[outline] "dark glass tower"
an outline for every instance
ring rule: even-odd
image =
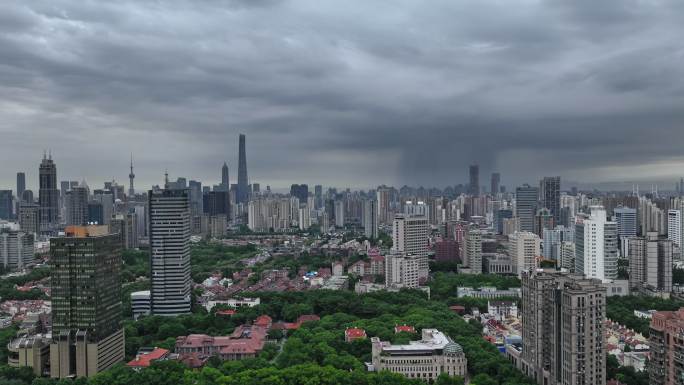
[[[239,152],[238,175],[236,198],[236,203],[245,203],[248,201],[249,197],[248,177],[246,159],[246,152],[245,135],[240,133],[239,138]]]
[[[17,185],[16,196],[18,200],[22,200],[22,197],[25,190],[25,173],[23,172],[18,172],[17,175]]]
[[[479,177],[479,165],[471,165],[469,169],[469,175],[470,179],[469,188],[469,193],[474,196],[479,196],[480,192]]]
[[[45,155],[39,167],[39,195],[40,217],[40,223],[41,231],[46,231],[58,223],[59,213],[59,191],[57,188],[57,173],[56,166],[51,157]]]
[[[558,224],[560,221],[560,175],[555,177],[544,177],[540,183],[541,195],[541,200],[545,208],[549,209],[554,219],[554,224]]]
[[[106,226],[91,226],[85,227],[71,226],[66,229],[66,237],[54,238],[50,239],[52,304],[52,317],[51,376],[55,378],[78,377],[89,377],[123,360],[125,352],[122,324],[121,269],[122,261],[119,235],[110,235]]]
[[[229,179],[229,169],[226,163],[224,161],[224,164],[222,168],[222,183],[221,181],[222,186],[226,189],[226,192],[228,190],[230,186]]]

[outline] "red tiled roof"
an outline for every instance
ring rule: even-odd
[[[345,330],[345,334],[348,339],[355,339],[367,337],[366,336],[365,330],[357,328],[349,328]]]
[[[254,321],[254,325],[264,327],[270,327],[272,324],[272,318],[267,315],[261,315]]]
[[[398,325],[396,326],[395,327],[395,333],[404,332],[411,333],[415,333],[415,330],[413,326],[403,325]]]
[[[232,309],[228,309],[226,310],[220,310],[216,312],[216,315],[222,315],[231,316],[237,313],[236,310]]]
[[[145,354],[139,355],[133,360],[126,364],[130,367],[135,367],[144,368],[149,367],[153,361],[158,360],[167,356],[169,352],[169,350],[161,348],[155,348],[152,352]]]

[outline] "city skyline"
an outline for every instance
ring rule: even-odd
[[[650,2],[518,1],[512,6],[493,1],[471,2],[435,1],[428,8],[414,1],[401,1],[388,12],[384,5],[361,2],[345,5],[279,0],[198,4],[180,1],[168,6],[143,2],[125,2],[107,6],[63,0],[56,2],[9,2],[5,7],[0,39],[3,54],[2,83],[0,164],[11,165],[15,170],[2,169],[0,185],[12,185],[17,170],[25,171],[33,189],[34,155],[51,146],[65,178],[126,180],[129,153],[135,154],[137,184],[149,187],[164,171],[214,181],[216,165],[228,160],[230,168],[237,168],[237,135],[244,132],[250,139],[249,163],[252,179],[275,187],[304,182],[359,187],[383,184],[442,185],[466,181],[468,164],[479,163],[484,182],[490,172],[500,172],[505,186],[519,185],[549,174],[584,183],[607,181],[676,181],[684,163],[679,143],[684,139],[681,90],[682,8],[676,1]]]

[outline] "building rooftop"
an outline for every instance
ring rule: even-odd
[[[155,348],[154,350],[148,353],[143,354],[139,354],[135,359],[127,363],[127,367],[142,368],[149,367],[153,361],[165,358],[169,354],[169,350],[161,348]]]
[[[422,338],[420,341],[412,341],[406,345],[394,345],[384,342],[382,350],[389,353],[426,351],[444,349],[448,346],[450,350],[458,352],[463,350],[461,347],[443,333],[435,329],[423,329]]]

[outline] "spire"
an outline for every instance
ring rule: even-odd
[[[169,182],[168,171],[169,170],[165,169],[165,189],[168,189],[169,187]]]
[[[135,176],[133,168],[133,155],[131,151],[130,167],[129,180],[129,191],[128,193],[129,197],[133,197],[135,194],[134,184],[134,180]]]

